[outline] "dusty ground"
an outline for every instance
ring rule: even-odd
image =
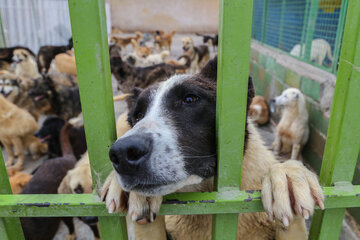
[[[173,40],[171,55],[168,59],[175,59],[179,56],[183,54],[181,47],[181,39],[186,36],[192,36],[196,46],[197,45],[202,44],[202,38],[194,35],[176,34]],[[354,222],[348,217],[344,220],[340,240],[355,240],[360,238],[353,229],[357,229],[354,226]],[[88,226],[76,218],[74,218],[75,227],[77,232],[77,240],[90,240],[94,239],[93,233]],[[266,145],[267,145],[269,148],[274,139],[274,126],[270,124],[265,126],[259,127],[258,129]],[[25,162],[25,172],[31,172],[42,163],[43,159],[36,160],[28,159]],[[54,239],[55,240],[62,240],[66,238],[68,231],[65,225],[61,223],[60,227]],[[126,104],[123,102],[115,102],[114,106],[115,110],[115,116],[118,116],[126,110]],[[113,88],[113,92],[114,96],[121,94],[121,92],[117,91],[117,84],[115,79],[113,77],[112,82]],[[210,53],[213,57],[215,54],[212,47],[210,47]],[[132,51],[130,45],[126,50],[128,52]],[[3,150],[4,157],[6,160],[6,154]],[[311,219],[306,225],[310,226]]]

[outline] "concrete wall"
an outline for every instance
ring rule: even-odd
[[[168,32],[175,29],[179,32],[194,33],[192,32],[207,33],[213,33],[218,32],[218,13],[219,0],[158,0],[154,1],[144,0],[110,0],[111,8],[111,18],[113,26],[116,26],[125,31],[147,31],[159,29]]]
[[[283,90],[289,87],[294,87],[300,89],[306,96],[307,107],[309,114],[310,135],[309,140],[303,151],[303,158],[318,172],[319,172],[323,155],[332,101],[335,86],[336,76],[330,73],[300,61],[275,49],[264,46],[253,40],[251,48],[252,50],[251,54],[250,73],[253,79],[257,95],[262,95],[268,100],[276,96],[280,95]],[[280,111],[278,111],[272,116],[275,121],[279,121]]]

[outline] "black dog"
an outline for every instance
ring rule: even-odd
[[[124,93],[128,93],[132,92],[133,88],[136,87],[145,88],[155,83],[163,81],[167,79],[176,73],[176,70],[182,69],[186,69],[189,67],[182,65],[174,65],[162,63],[146,67],[135,67],[123,61],[116,46],[110,47],[110,58],[111,72],[115,77],[118,83],[118,88]]]
[[[203,43],[208,43],[210,40],[213,47],[214,52],[215,51],[215,47],[218,47],[218,34],[217,34],[214,36],[207,35],[203,35],[198,33],[195,34],[198,36],[204,37],[203,38]]]
[[[43,142],[48,142],[48,154],[49,158],[60,157],[62,154],[60,142],[60,134],[61,130],[65,124],[64,120],[58,117],[54,116],[49,116],[44,122],[41,128],[34,135],[39,138]],[[84,127],[75,127],[71,126],[68,133],[70,143],[72,147],[75,156],[77,160],[81,158],[82,154],[84,154],[87,149],[86,142]]]
[[[50,67],[51,62],[55,57],[58,53],[63,53],[73,48],[73,43],[72,38],[70,38],[67,45],[61,46],[42,46],[39,50],[36,60],[38,65],[38,71],[41,73],[47,73]]]
[[[29,92],[30,97],[31,97],[40,114],[55,114],[65,120],[78,116],[81,111],[80,98],[79,91],[78,87],[67,87],[60,84],[56,84],[51,78],[50,76],[43,76],[43,77],[34,82],[36,83]],[[48,107],[41,107],[46,106]]]

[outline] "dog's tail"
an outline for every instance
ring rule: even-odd
[[[73,126],[69,123],[66,123],[62,128],[60,134],[60,141],[62,152],[63,157],[65,157],[69,159],[74,159],[72,160],[76,161],[75,155],[74,155],[72,147],[70,141],[69,136],[69,132],[72,127]]]
[[[127,94],[122,94],[114,97],[113,100],[114,101],[120,101],[127,100],[128,97],[133,95],[134,94],[125,93]]]
[[[175,35],[176,31],[177,30],[173,30],[170,35],[173,36]]]

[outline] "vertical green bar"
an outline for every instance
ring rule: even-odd
[[[239,190],[241,185],[241,173],[244,145],[246,113],[247,90],[249,73],[250,47],[252,18],[252,1],[244,0],[220,0],[219,15],[220,13],[219,31],[220,37],[218,61],[217,104],[218,161],[218,172],[217,187],[219,192],[230,190]],[[237,223],[238,214],[220,214],[215,216],[213,227],[213,238],[217,240],[222,239],[236,239]]]
[[[306,28],[308,20],[308,16],[310,5],[310,0],[306,0],[305,7],[304,17],[302,31],[300,47],[300,53],[299,57],[302,58],[304,58],[304,54],[303,49],[305,46],[304,44],[305,40]]]
[[[103,0],[69,0],[69,6],[72,32],[75,50],[78,78],[81,100],[88,150],[91,164],[93,180],[95,186],[99,186],[104,180],[111,170],[111,165],[108,156],[108,150],[116,138],[114,107],[112,97],[112,89],[109,60],[108,42],[106,27],[105,4]],[[124,231],[125,221],[125,217],[99,217],[100,230],[103,239],[127,239],[126,231]]]
[[[339,18],[337,27],[336,38],[334,47],[334,51],[332,65],[332,73],[336,73],[340,52],[341,43],[344,29],[346,14],[347,12],[348,0],[343,0],[341,4],[341,6]]]
[[[265,43],[266,31],[266,21],[267,17],[268,5],[268,0],[264,0],[263,16],[262,19],[262,33],[261,42],[264,43]]]
[[[310,11],[307,26],[306,36],[305,47],[305,60],[310,61],[310,56],[312,44],[312,42],[314,34],[317,16],[317,13],[319,5],[319,0],[312,0],[311,3],[310,7]]]
[[[6,38],[4,30],[3,21],[1,11],[0,12],[0,28],[1,38],[1,42],[0,47],[6,47]]]
[[[0,218],[0,240],[4,239],[4,240],[8,239],[10,240],[14,239],[18,240],[24,239],[24,237],[21,225],[19,218]],[[1,150],[1,146],[0,149],[0,194],[12,194],[12,191],[10,186],[6,169],[3,157]]]
[[[356,163],[360,148],[360,111],[358,111],[360,99],[360,72],[358,66],[360,66],[360,26],[360,15],[358,14],[360,9],[360,1],[356,0],[350,0],[347,15],[338,73],[333,103],[332,112],[328,132],[323,161],[320,174],[320,183],[325,186],[329,186],[341,182],[351,182],[355,171]],[[336,209],[334,210],[316,211],[312,222],[310,239],[339,239],[341,227],[339,227],[345,214],[345,209]]]
[[[282,49],[282,40],[283,34],[284,28],[283,30],[284,18],[285,8],[286,0],[282,0],[281,8],[281,12],[280,27],[279,26],[280,30],[278,42],[278,45],[279,49]]]

